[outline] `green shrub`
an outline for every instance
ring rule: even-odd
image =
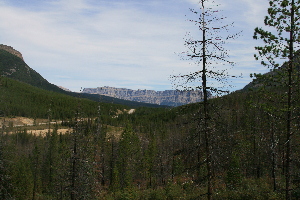
[[[166,195],[168,200],[179,199],[181,196],[182,198],[183,192],[183,191],[180,185],[172,183],[170,183],[166,186],[165,191],[166,189]]]
[[[232,200],[279,200],[284,199],[284,194],[282,193],[274,192],[270,184],[268,183],[268,179],[264,178],[258,179],[252,179],[248,178],[250,179],[244,179],[241,183],[239,187],[237,187],[233,190],[232,188],[223,190],[214,195],[214,199],[219,200],[225,199]]]
[[[165,200],[166,198],[166,193],[164,189],[163,188],[159,188],[154,190],[152,189],[148,190],[142,193],[145,195],[141,198],[143,199],[152,200]]]

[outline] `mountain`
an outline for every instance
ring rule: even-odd
[[[63,90],[54,85],[50,83],[34,70],[31,68],[25,63],[21,53],[9,46],[5,45],[0,45],[0,75],[3,76],[17,80],[40,88],[52,91],[61,92]]]
[[[63,94],[69,95],[69,96],[86,98],[94,101],[98,101],[108,103],[112,103],[125,105],[131,107],[159,107],[159,105],[143,103],[124,100],[106,96],[102,96],[97,94],[80,94],[73,92],[67,91],[62,88],[50,83],[37,72],[28,66],[25,62],[21,53],[10,46],[0,44],[0,76],[11,78],[31,85],[42,89]]]
[[[202,101],[203,97],[202,92],[198,90],[194,91],[187,91],[167,90],[163,91],[145,90],[134,90],[123,88],[119,88],[104,86],[105,87],[89,88],[84,88],[82,92],[90,94],[99,94],[111,97],[115,97],[121,99],[140,102],[170,106],[179,106],[187,104],[194,103]]]

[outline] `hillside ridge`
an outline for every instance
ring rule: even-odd
[[[20,58],[24,61],[24,59],[21,53],[13,48],[13,47],[7,45],[1,44],[0,45],[0,49],[4,50]]]

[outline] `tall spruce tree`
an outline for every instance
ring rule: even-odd
[[[180,90],[201,90],[203,94],[203,100],[200,104],[199,114],[197,120],[198,127],[196,144],[198,151],[198,180],[202,179],[201,174],[202,163],[206,164],[207,193],[206,193],[208,200],[212,199],[213,193],[213,160],[212,162],[213,146],[212,137],[213,131],[213,119],[209,114],[210,105],[208,100],[211,95],[221,95],[229,92],[227,88],[229,88],[228,80],[232,77],[228,73],[225,67],[228,65],[232,66],[234,63],[228,60],[229,55],[227,50],[223,46],[227,40],[236,38],[240,33],[224,35],[224,32],[228,33],[229,29],[234,23],[223,25],[222,20],[226,18],[222,16],[217,16],[217,12],[221,10],[214,9],[220,6],[209,0],[200,0],[199,3],[200,10],[190,9],[191,12],[195,14],[197,18],[188,20],[196,25],[201,34],[200,38],[194,39],[189,32],[184,42],[187,48],[187,52],[183,52],[185,59],[193,61],[199,68],[197,71],[182,75],[172,77],[175,83],[176,88]],[[201,158],[202,153],[200,149],[203,145],[202,140],[204,141],[204,145],[205,159]],[[206,6],[211,4],[215,7]]]
[[[7,168],[4,157],[4,141],[3,137],[5,129],[6,128],[4,122],[5,120],[2,121],[0,132],[0,199],[14,199],[11,195],[12,186],[10,183],[10,177],[7,172],[8,169]]]
[[[270,0],[269,3],[268,14],[264,20],[265,26],[267,26],[267,30],[260,28],[255,28],[253,39],[262,39],[265,45],[261,47],[254,47],[260,53],[254,57],[257,59],[262,59],[261,64],[269,68],[273,71],[266,76],[274,85],[282,87],[285,91],[280,98],[284,104],[284,107],[280,110],[285,113],[286,131],[286,138],[284,143],[285,147],[285,156],[284,160],[285,166],[285,191],[287,200],[291,199],[291,193],[292,189],[291,187],[292,165],[292,141],[294,132],[293,127],[295,112],[297,110],[296,105],[296,90],[298,83],[297,57],[299,56],[297,51],[299,48],[299,16],[300,0]],[[279,59],[283,59],[287,62],[282,65],[282,61]]]
[[[138,172],[139,168],[140,152],[141,147],[140,142],[140,141],[137,135],[133,130],[131,126],[131,124],[127,124],[121,136],[119,144],[119,154],[118,152],[119,157],[118,160],[120,180],[120,185],[122,189],[129,188],[131,187],[133,182],[134,178]]]
[[[93,172],[93,162],[94,164],[93,152],[94,150],[92,141],[93,137],[90,130],[91,128],[89,123],[84,121],[85,113],[83,112],[81,99],[79,99],[77,111],[76,110],[75,126],[72,135],[73,142],[72,147],[72,153],[70,174],[71,176],[70,195],[70,199],[74,200],[77,199],[94,199],[95,176]]]

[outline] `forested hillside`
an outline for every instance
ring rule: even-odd
[[[87,99],[81,98],[80,94],[77,95],[77,98],[70,96],[46,90],[41,89],[9,78],[4,77],[0,77],[0,111],[2,118],[3,116],[7,117],[18,116],[34,118],[48,118],[51,114],[51,118],[63,120],[73,118],[75,117],[75,112],[78,108],[80,103],[80,109],[84,112],[84,116],[95,117],[99,115],[97,110],[99,105],[102,107],[102,112],[103,116],[108,115],[110,111],[116,113],[117,109],[122,110],[129,107],[117,104],[99,103]]]
[[[125,109],[122,107],[108,108],[100,104],[101,116],[106,114],[108,118],[97,118],[98,103],[81,100],[69,103],[66,96],[56,96],[50,93],[38,97],[34,96],[34,90],[30,89],[31,93],[24,92],[23,98],[17,97],[4,101],[24,108],[24,113],[28,113],[31,107],[36,107],[36,111],[30,111],[38,117],[48,117],[50,107],[53,117],[59,119],[63,117],[73,129],[73,133],[61,134],[56,131],[55,125],[51,125],[54,130],[45,136],[35,136],[28,133],[26,127],[12,129],[7,127],[1,130],[0,178],[1,177],[0,193],[3,199],[179,199],[201,199],[206,192],[206,172],[204,158],[204,135],[198,135],[197,122],[202,112],[199,108],[199,103],[170,109],[166,108],[137,108],[133,114],[121,113],[116,117],[114,113],[107,110]],[[279,117],[275,120],[264,107],[266,101],[263,97],[266,92],[256,91],[236,92],[226,96],[209,100],[210,114],[213,119],[211,125],[214,192],[214,199],[283,199],[284,193],[281,189],[284,184],[284,135],[285,122]],[[293,184],[298,188],[298,159],[300,150],[296,144],[300,142],[300,138],[296,135],[292,144],[296,145],[293,153],[294,169]],[[5,88],[12,87],[16,90],[23,90],[22,85],[3,77],[1,81],[2,99],[7,99],[9,95],[5,95]],[[12,106],[4,103],[2,114],[11,112],[11,115],[18,115],[23,113],[13,113]],[[38,106],[39,98],[43,101],[48,101],[49,108]],[[298,198],[298,190],[293,190],[293,196]],[[280,109],[281,104],[274,104],[275,108]],[[119,133],[110,130],[118,128]],[[57,112],[56,107],[63,112]],[[27,102],[22,105],[22,101]]]

